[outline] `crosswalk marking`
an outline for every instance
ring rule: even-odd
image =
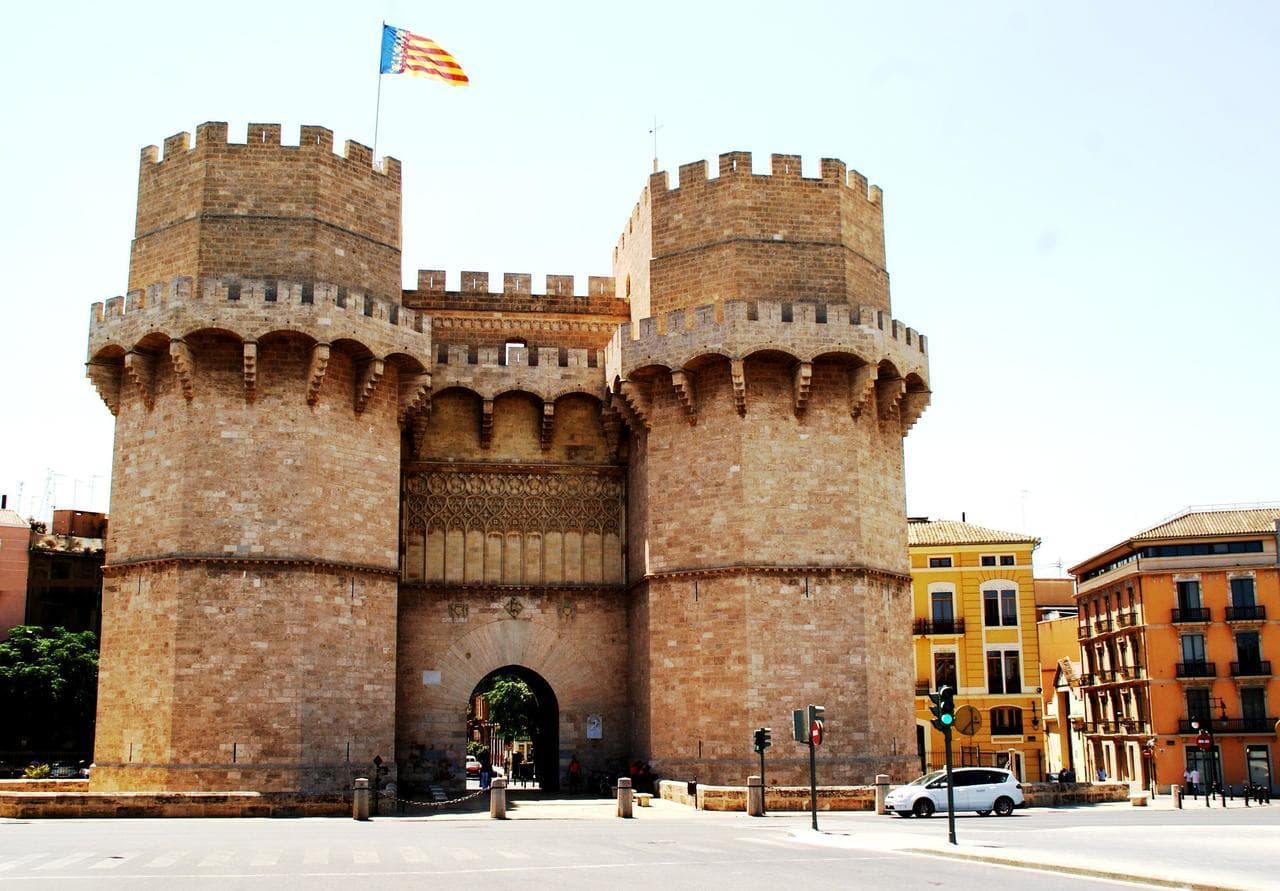
[[[367,849],[354,849],[352,852],[354,862],[363,864],[380,863],[381,859],[379,855],[376,851]]]
[[[99,869],[104,870],[117,868],[128,861],[141,855],[137,852],[132,852],[121,855],[117,855],[106,858],[90,866],[91,869]]]
[[[427,862],[429,858],[426,855],[420,848],[413,846],[401,846],[398,850],[403,860],[409,863],[422,863]]]
[[[529,859],[530,855],[524,852],[501,850],[497,850],[496,853],[501,857],[512,860],[519,859]]]
[[[326,848],[309,848],[304,852],[303,863],[307,865],[327,865],[329,862],[329,850]]]
[[[469,849],[451,849],[449,852],[454,859],[460,861],[477,861],[482,859],[481,854]]]
[[[273,866],[278,864],[284,853],[282,849],[259,850],[250,861],[250,866]]]
[[[70,865],[89,858],[93,856],[93,852],[75,852],[62,857],[48,862],[34,868],[39,871],[57,869]]]
[[[0,864],[0,872],[6,871],[13,868],[50,855],[46,852],[42,852],[27,855]]]
[[[235,852],[228,850],[218,850],[209,853],[197,866],[204,867],[225,866],[234,856]]]
[[[748,837],[741,837],[734,840],[741,842],[794,849],[804,847],[801,843],[779,839]]]
[[[188,854],[187,850],[181,850],[167,852],[157,857],[144,865],[148,868],[166,868],[172,866]]]

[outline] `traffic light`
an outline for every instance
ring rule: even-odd
[[[954,723],[955,706],[954,701],[954,690],[949,686],[943,686],[935,692],[928,694],[931,702],[930,709],[932,716],[932,723],[934,727],[945,734],[949,734]]]
[[[825,720],[825,706],[811,705],[808,706],[808,717],[810,725],[815,721],[821,722]]]
[[[763,727],[755,730],[753,734],[754,742],[754,752],[761,753],[771,746],[771,728]]]

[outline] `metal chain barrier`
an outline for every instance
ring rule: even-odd
[[[442,801],[423,802],[402,798],[397,795],[386,790],[382,790],[382,797],[392,799],[402,808],[406,805],[434,809],[449,807],[470,801],[488,793],[489,789],[482,789],[458,798]]]

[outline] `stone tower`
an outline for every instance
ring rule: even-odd
[[[93,788],[98,789],[238,789],[308,791],[348,786],[353,762],[363,774],[372,753],[393,754],[400,422],[429,383],[419,357],[429,354],[429,333],[420,314],[400,307],[400,167],[393,159],[375,171],[368,148],[348,142],[344,158],[334,155],[330,131],[304,126],[299,146],[282,147],[279,125],[250,125],[246,144],[229,144],[224,123],[199,127],[194,149],[185,133],[143,151],[128,295],[92,307],[88,373],[117,420]]]
[[[628,473],[630,617],[634,736],[666,775],[695,776],[710,782],[739,782],[754,762],[749,743],[751,727],[773,726],[772,777],[799,782],[807,772],[807,751],[788,742],[791,710],[812,703],[826,705],[828,736],[822,759],[839,776],[902,775],[914,749],[910,614],[901,439],[929,402],[924,338],[890,317],[880,190],[836,160],[822,160],[820,179],[802,179],[799,157],[774,154],[771,175],[753,175],[749,153],[722,154],[717,178],[709,180],[704,162],[681,167],[678,189],[669,188],[666,173],[653,174],[615,252],[615,279],[632,304],[632,321],[615,335],[606,366],[615,403],[635,436]]]
[[[819,179],[802,178],[798,157],[774,155],[772,175],[754,175],[747,153],[722,155],[715,179],[702,163],[681,167],[678,189],[655,173],[617,243],[613,277],[590,277],[582,294],[570,276],[550,275],[540,293],[527,273],[505,273],[493,292],[486,272],[462,272],[459,290],[447,290],[443,270],[420,270],[415,289],[400,288],[400,165],[350,141],[338,157],[329,130],[304,126],[298,146],[283,146],[278,125],[250,124],[245,144],[229,143],[225,124],[201,125],[194,147],[185,133],[143,151],[128,294],[93,306],[87,371],[116,420],[94,788],[336,792],[380,754],[403,784],[461,784],[473,697],[498,673],[524,677],[539,702],[531,742],[540,782],[554,788],[571,756],[597,771],[646,757],[662,777],[738,783],[753,770],[750,729],[773,726],[770,781],[802,782],[808,763],[785,739],[791,709],[813,701],[828,707],[823,782],[864,782],[880,771],[903,777],[913,761],[911,618],[901,439],[929,401],[925,339],[890,316],[880,191],[837,161],[823,160]]]

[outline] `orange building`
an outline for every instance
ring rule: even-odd
[[[1275,785],[1273,766],[1280,685],[1268,654],[1280,654],[1280,586],[1277,539],[1280,534],[1280,506],[1191,510],[1138,534],[1072,568],[1077,581],[1078,633],[1082,654],[1082,686],[1086,702],[1086,754],[1090,776],[1104,769],[1109,778],[1162,787],[1184,783],[1184,773],[1197,770],[1202,784],[1217,782],[1238,788],[1245,783]]]

